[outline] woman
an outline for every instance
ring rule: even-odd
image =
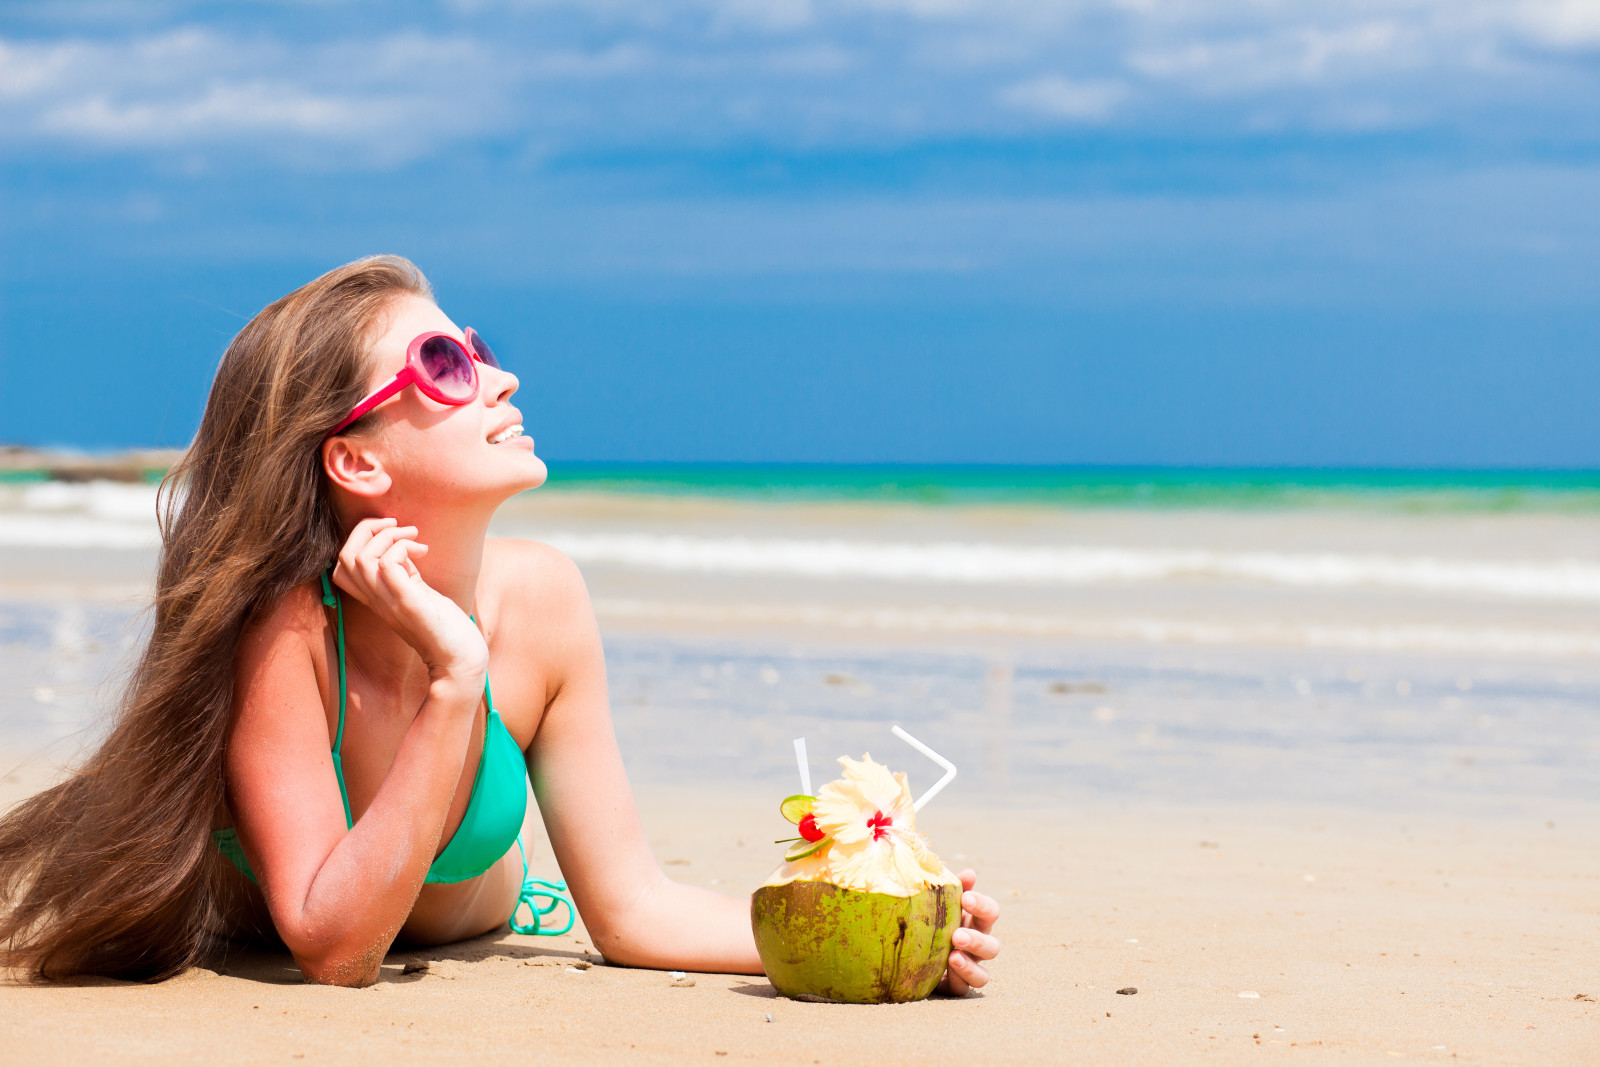
[[[462,331],[434,304],[425,278],[406,260],[380,255],[332,271],[263,310],[238,334],[222,360],[195,442],[168,479],[153,630],[111,734],[82,770],[0,819],[0,936],[9,964],[47,978],[86,973],[164,978],[204,959],[220,938],[271,930],[312,982],[369,985],[394,940],[430,946],[499,930],[518,907],[526,866],[515,838],[523,813],[527,767],[555,855],[596,948],[619,965],[760,974],[745,901],[674,883],[662,876],[642,832],[609,721],[601,643],[581,577],[569,559],[541,544],[485,536],[498,504],[546,479],[513,398],[519,384],[472,331]],[[984,984],[997,909],[964,872],[964,919],[945,984],[955,994]]]

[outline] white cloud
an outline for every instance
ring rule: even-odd
[[[1057,119],[1079,121],[1097,121],[1105,119],[1127,95],[1127,86],[1116,82],[1104,81],[1073,81],[1056,74],[1017,83],[1007,87],[1000,94],[1001,101],[1011,107]]]
[[[379,165],[486,136],[551,153],[609,147],[762,143],[810,148],[1027,133],[1075,122],[1154,132],[1367,129],[1402,125],[1540,133],[1582,141],[1599,121],[1600,74],[1577,52],[1600,45],[1600,0],[937,0],[455,0],[431,26],[374,37],[359,31],[365,12],[328,7],[323,35],[306,37],[301,20],[259,5],[233,9],[226,25],[154,27],[142,35],[0,40],[0,145],[66,142],[118,151],[183,144],[201,151],[226,145],[289,160],[326,156]]]
[[[1336,80],[1354,80],[1370,74],[1416,66],[1421,58],[1410,44],[1407,32],[1393,22],[1370,22],[1330,29],[1312,26],[1295,27],[1271,34],[1222,40],[1202,40],[1136,52],[1127,57],[1130,68],[1151,78],[1182,80],[1212,91],[1251,91],[1286,85],[1309,85]]]
[[[1512,8],[1511,19],[1537,41],[1556,48],[1586,48],[1600,46],[1600,3],[1595,0],[1526,0]]]
[[[32,137],[117,149],[182,145],[283,143],[342,148],[356,154],[343,162],[389,162],[432,150],[432,145],[481,133],[496,103],[490,79],[459,77],[459,72],[487,67],[477,46],[463,40],[424,40],[414,34],[400,34],[355,46],[337,42],[302,50],[271,39],[247,41],[195,28],[182,28],[169,33],[120,41],[0,42],[0,143]]]
[[[366,102],[313,95],[295,86],[260,82],[241,85],[214,85],[199,96],[155,102],[119,103],[100,96],[72,100],[42,112],[38,128],[48,132],[80,136],[109,143],[135,143],[158,144],[180,142],[222,133],[296,133],[319,137],[348,137],[375,123],[392,127],[397,116],[392,101]]]

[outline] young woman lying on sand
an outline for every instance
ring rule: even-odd
[[[235,338],[221,362],[194,445],[168,478],[153,629],[110,736],[80,771],[0,819],[0,939],[6,964],[50,979],[86,973],[161,979],[205,960],[222,939],[276,933],[309,981],[357,986],[372,983],[392,942],[434,946],[503,929],[523,900],[525,861],[516,842],[529,774],[555,855],[594,944],[610,961],[628,966],[761,974],[746,901],[671,882],[660,872],[642,831],[610,724],[601,642],[579,570],[545,544],[485,536],[496,507],[547,476],[512,400],[519,380],[436,306],[422,274],[399,257],[373,257],[330,272],[263,310]],[[989,980],[980,962],[996,956],[996,902],[977,892],[963,871],[963,917],[943,987],[958,995]]]

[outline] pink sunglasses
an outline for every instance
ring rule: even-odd
[[[499,369],[500,365],[492,350],[472,328],[465,329],[466,347],[446,332],[429,332],[414,338],[408,346],[405,366],[387,383],[363,399],[326,437],[337,435],[360,418],[409,385],[414,385],[427,397],[445,405],[458,406],[471,402],[478,395],[479,381],[475,361]]]

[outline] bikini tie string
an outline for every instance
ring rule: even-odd
[[[525,935],[558,936],[572,930],[576,918],[574,905],[566,895],[568,888],[564,880],[546,880],[529,875],[526,854],[519,835],[518,844],[523,856],[524,878],[518,901],[509,920],[510,929],[515,933]],[[567,910],[566,922],[558,929],[542,929],[542,919],[563,905]],[[528,910],[530,921],[521,923],[518,916],[524,907]],[[540,899],[547,899],[550,904],[540,907]]]
[[[565,895],[567,888],[565,881],[553,881],[529,877],[525,880],[517,907],[510,920],[510,927],[516,934],[554,936],[567,933],[575,923],[574,906]],[[558,929],[542,929],[541,918],[548,915],[561,905],[565,905],[567,911],[566,922]],[[531,918],[529,923],[520,922],[517,916],[523,907],[527,908]],[[542,907],[538,906],[540,898],[549,899],[549,905]]]

